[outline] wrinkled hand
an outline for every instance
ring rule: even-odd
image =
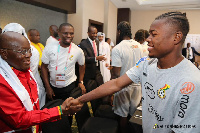
[[[72,101],[75,99],[71,97],[70,97],[68,98],[62,103],[61,107],[63,114],[69,116],[69,115],[73,115],[77,112],[80,111],[83,105],[84,104],[80,104],[68,106],[71,100]]]
[[[78,85],[81,89],[82,90],[82,94],[85,94],[86,92],[85,86],[81,83],[78,84]]]
[[[102,56],[98,56],[97,55],[96,60],[102,61],[105,61],[107,58],[106,59],[105,55],[100,55]]]
[[[50,87],[48,88],[46,88],[47,97],[52,100],[53,100],[53,96],[55,96],[53,89]]]

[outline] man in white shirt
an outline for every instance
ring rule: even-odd
[[[51,25],[49,28],[50,37],[47,39],[46,44],[47,45],[52,43],[53,44],[58,42],[57,38],[58,36],[58,27],[55,25]]]
[[[134,39],[141,44],[143,51],[143,57],[148,56],[148,52],[149,53],[147,49],[148,49],[148,44],[147,46],[148,42],[146,42],[147,37],[148,39],[149,34],[147,30],[139,29],[141,30],[138,30],[135,34],[135,35]]]
[[[104,83],[110,80],[111,76],[110,69],[110,47],[108,43],[106,42],[105,41],[105,34],[101,32],[98,32],[97,37],[98,35],[98,39],[100,43],[99,44],[99,55],[105,55],[106,59],[105,61],[101,61],[100,64],[100,71],[103,77]]]
[[[129,23],[125,21],[123,21],[119,23],[117,28],[118,32],[118,40],[121,41],[120,43],[113,48],[112,53],[112,68],[113,66],[112,73],[112,79],[118,78],[126,73],[126,71],[135,66],[137,61],[142,57],[142,48],[140,44],[136,41],[132,39],[131,27]],[[119,120],[120,125],[120,129],[121,133],[127,133],[128,131],[127,127],[129,118],[128,116],[132,116],[134,113],[138,104],[140,103],[141,97],[141,88],[140,84],[137,84],[133,83],[122,90],[114,94],[114,98],[113,105],[114,113],[120,116],[120,122]]]
[[[83,81],[85,70],[85,59],[83,51],[76,45],[72,42],[74,35],[74,28],[71,24],[67,23],[62,23],[59,28],[59,32],[60,42],[56,41],[58,42],[53,44],[48,44],[45,48],[43,52],[42,59],[42,77],[46,88],[47,96],[50,100],[58,99],[62,99],[64,100],[69,97],[74,97],[74,93],[81,92],[77,95],[79,96],[86,93],[86,91],[85,87],[81,81]],[[76,115],[83,118],[77,120],[77,122],[81,121],[81,125],[78,124],[80,130],[82,126],[86,120],[90,115],[86,103],[84,107],[85,111],[87,114]],[[77,77],[75,74],[75,64],[78,63],[79,65],[79,82],[78,86],[81,88],[76,88],[75,83],[76,79],[77,81]],[[49,75],[50,77],[50,83],[49,80]]]

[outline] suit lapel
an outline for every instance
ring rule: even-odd
[[[88,48],[90,48],[92,55],[95,57],[94,51],[92,45],[89,40],[88,37],[86,41],[87,41]]]

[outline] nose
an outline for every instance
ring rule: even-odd
[[[67,34],[67,37],[71,37],[71,34]]]
[[[145,40],[149,43],[146,45],[150,46],[149,45],[151,41],[151,37],[150,36]]]

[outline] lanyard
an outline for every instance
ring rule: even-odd
[[[40,49],[42,53],[43,51],[39,44],[38,45]],[[37,49],[32,42],[31,41],[32,46],[33,46]]]
[[[56,72],[58,69],[58,55],[60,51],[60,41],[59,43],[57,52],[57,56],[56,67]],[[72,46],[71,42],[69,48],[68,53],[67,60],[65,68],[65,72],[67,68],[67,64],[69,57],[71,49],[71,44]]]

